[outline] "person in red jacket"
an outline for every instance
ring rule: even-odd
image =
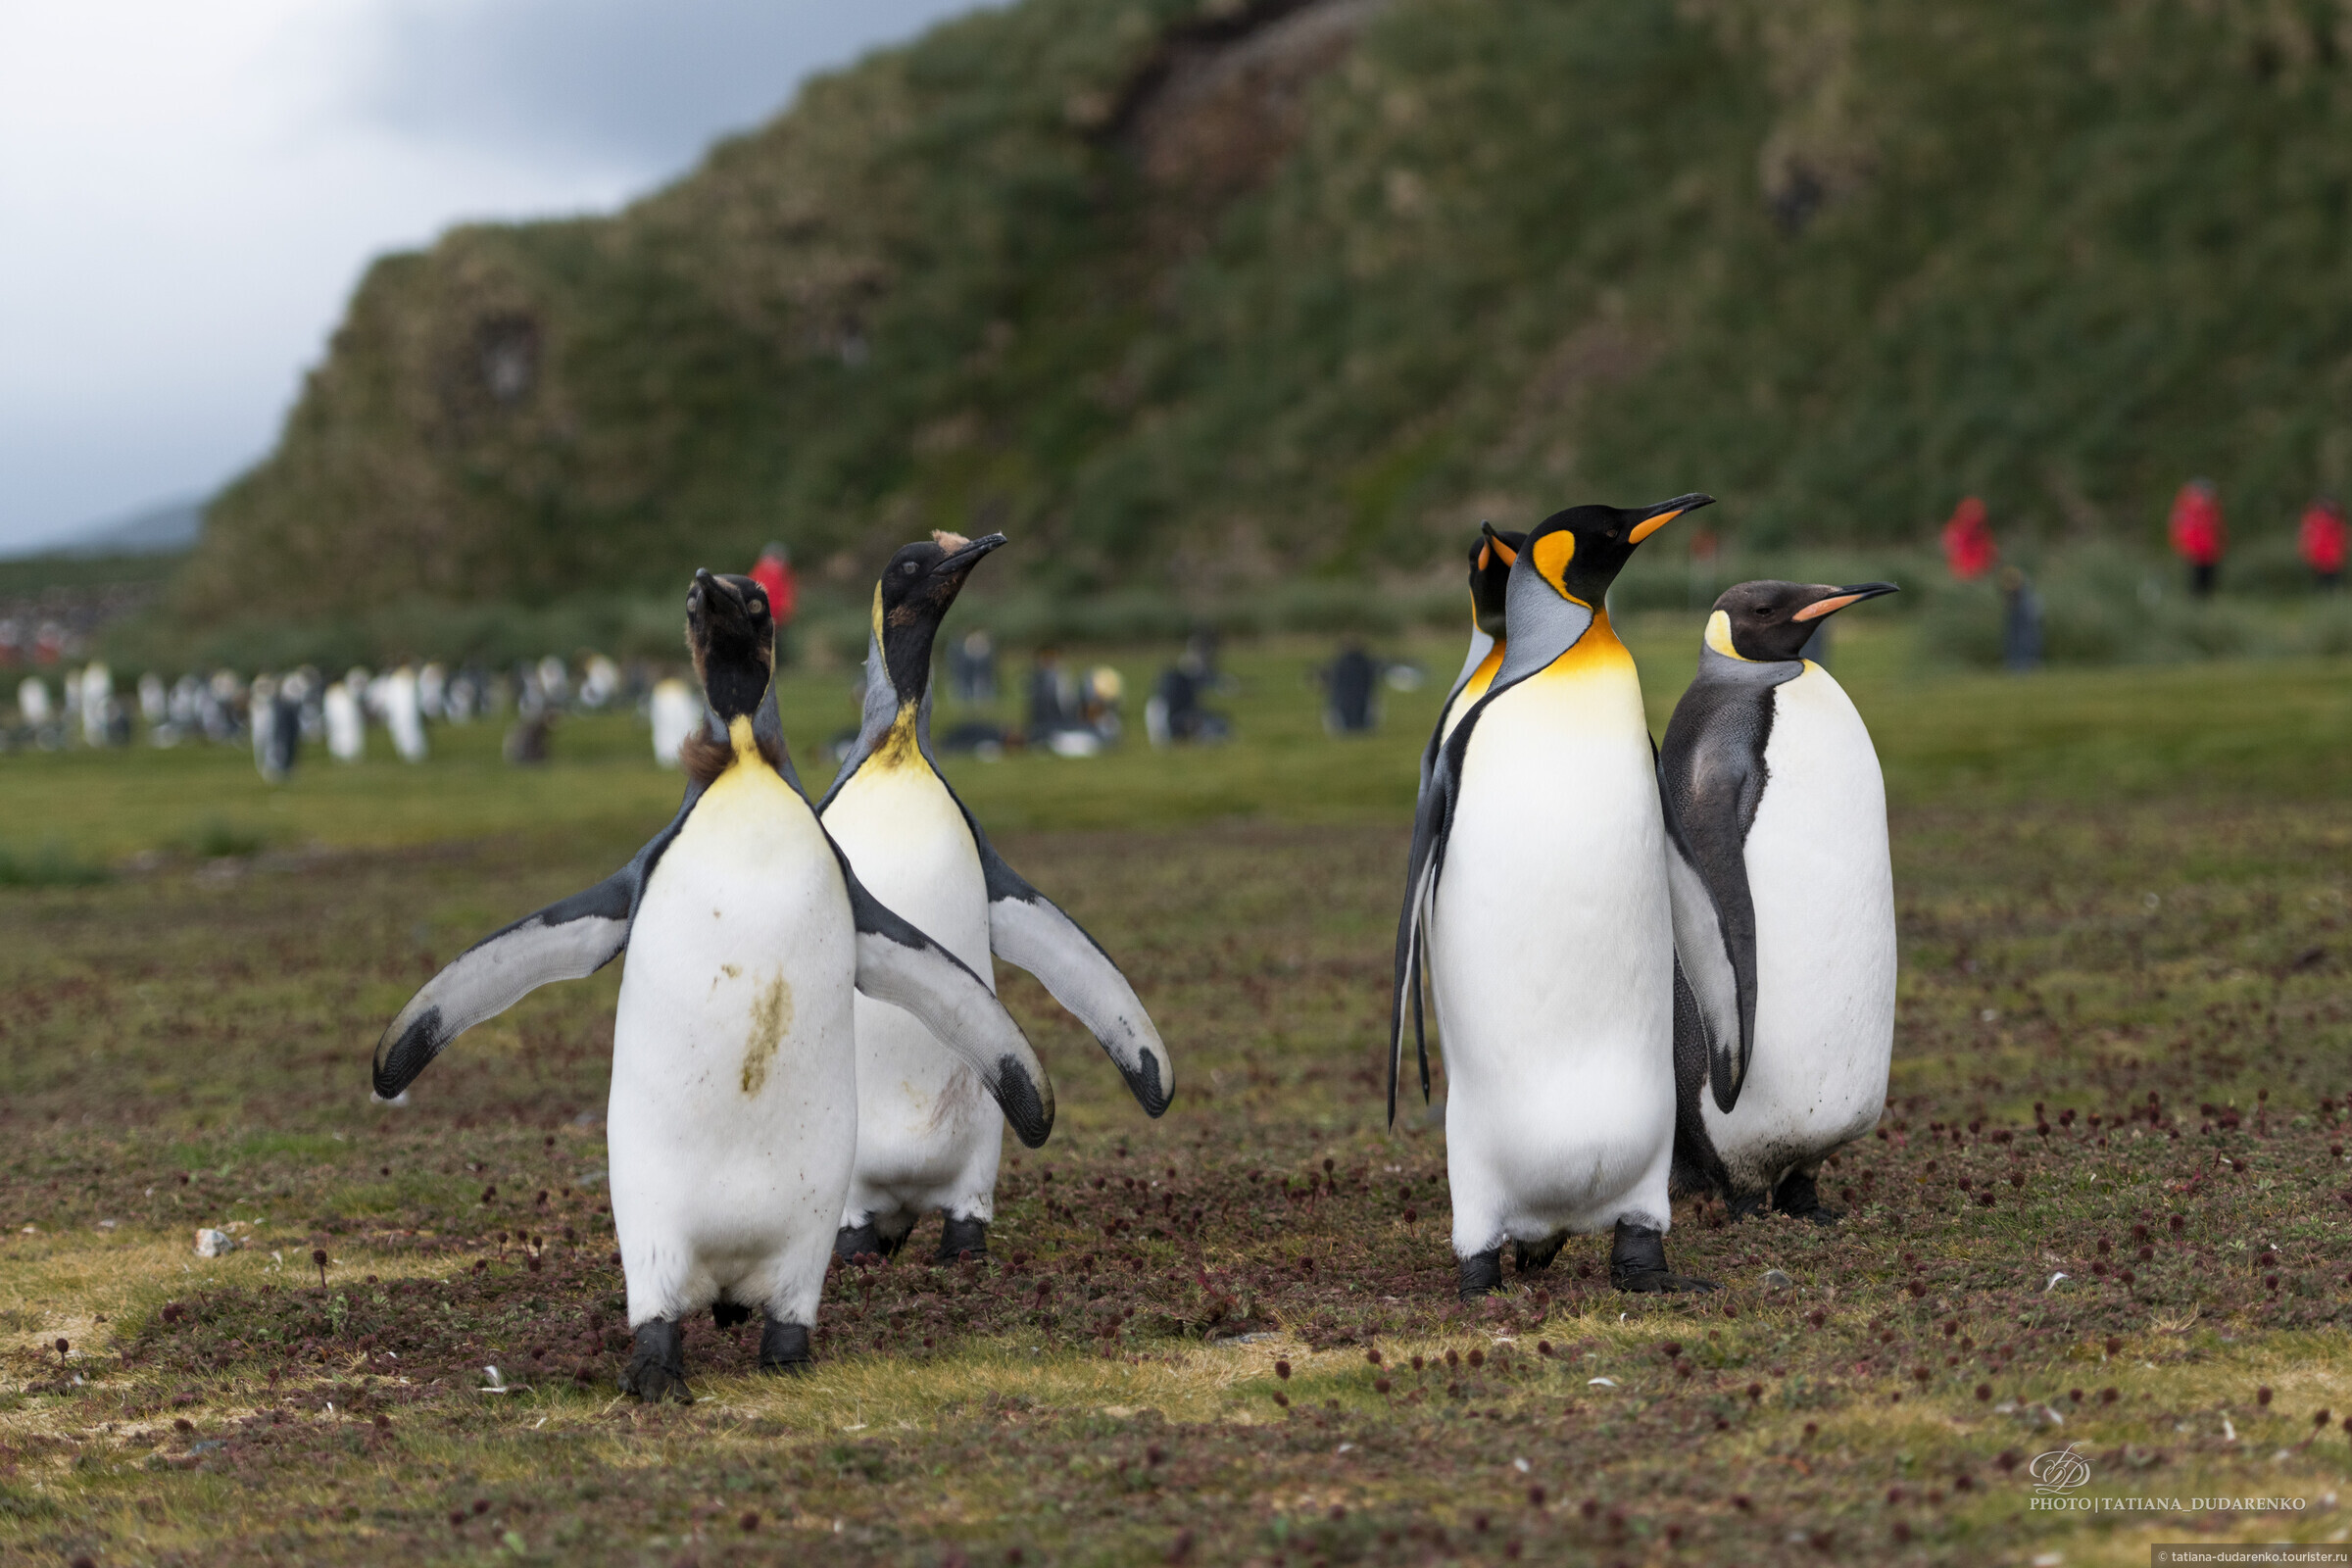
[[[2174,551],[2189,565],[2191,593],[2198,598],[2209,597],[2215,587],[2219,565],[2227,547],[2227,527],[2217,491],[2210,481],[2198,478],[2183,486],[2177,496],[2170,516],[2170,536]]]
[[[1997,561],[1998,551],[1986,518],[1986,509],[1981,499],[1973,495],[1963,498],[1941,530],[1941,542],[1948,568],[1958,581],[1971,581],[1984,574]]]
[[[797,582],[787,547],[780,542],[771,542],[766,546],[749,575],[766,591],[776,637],[778,662],[786,662],[788,645],[785,634],[797,609]]]
[[[2344,508],[2331,496],[2315,497],[2301,516],[2298,532],[2299,554],[2322,589],[2332,591],[2340,586],[2347,555],[2348,530]]]

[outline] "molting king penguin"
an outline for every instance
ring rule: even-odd
[[[1669,866],[1678,952],[1676,1048],[1679,1111],[1674,1185],[1678,1195],[1716,1192],[1740,1214],[1764,1203],[1828,1224],[1837,1216],[1819,1203],[1813,1173],[1826,1153],[1871,1130],[1886,1100],[1895,1002],[1896,940],[1883,778],[1871,739],[1851,701],[1828,671],[1799,653],[1823,618],[1852,604],[1897,591],[1889,582],[1835,587],[1761,580],[1738,585],[1718,598],[1703,634],[1698,672],[1674,710],[1659,759],[1660,785],[1672,852]]]
[[[1417,813],[1393,994],[1392,1077],[1425,959],[1446,1054],[1447,1152],[1461,1294],[1467,1299],[1499,1286],[1502,1243],[1513,1242],[1521,1273],[1545,1268],[1569,1235],[1615,1227],[1610,1275],[1619,1288],[1643,1292],[1712,1288],[1669,1271],[1663,1250],[1674,1127],[1672,932],[1652,749],[1633,661],[1610,627],[1603,597],[1637,545],[1674,517],[1712,499],[1691,494],[1636,512],[1590,505],[1556,513],[1526,534],[1504,589],[1508,643],[1487,689],[1444,737]]]
[[[1448,693],[1421,759],[1416,809],[1425,802],[1444,743],[1458,721],[1487,692],[1506,651],[1505,596],[1510,569],[1527,535],[1515,530],[1499,531],[1482,520],[1480,538],[1470,547],[1468,583],[1473,612],[1469,645],[1461,669]],[[1409,996],[1418,1073],[1425,1102],[1430,1095],[1431,1085],[1420,991],[1416,985]],[[1391,1053],[1387,1107],[1392,1125],[1396,1116],[1400,1052]]]
[[[390,1023],[375,1054],[376,1097],[398,1098],[450,1040],[549,981],[584,977],[627,951],[616,1014],[608,1131],[612,1199],[636,1343],[621,1387],[645,1400],[687,1399],[680,1321],[707,1306],[723,1328],[764,1309],[761,1367],[793,1370],[809,1359],[809,1336],[858,1144],[853,990],[911,1012],[1000,1104],[1026,1145],[1042,1144],[1054,1120],[1051,1084],[1021,1031],[971,968],[868,894],[808,805],[785,752],[772,690],[773,625],[764,591],[750,578],[701,572],[688,595],[688,640],[710,704],[710,721],[682,750],[689,780],[678,815],[614,875],[483,939],[429,981]]]
[[[999,533],[975,540],[943,533],[896,552],[874,590],[862,724],[858,736],[818,808],[822,820],[868,887],[935,936],[992,986],[991,953],[1028,970],[1096,1035],[1149,1116],[1161,1115],[1173,1091],[1171,1062],[1156,1030],[1127,979],[1086,932],[1009,867],[938,770],[929,748],[930,679],[935,634],[973,567],[1006,540]],[[1002,1145],[1001,1122],[986,1103],[982,1083],[929,1041],[923,1019],[886,1002],[861,997],[856,1004],[859,1112],[856,1168],[835,1246],[841,1256],[895,1255],[917,1219],[935,1209],[945,1214],[938,1260],[985,1252]]]

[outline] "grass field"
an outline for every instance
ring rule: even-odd
[[[755,1331],[691,1330],[692,1408],[641,1410],[612,1392],[625,1331],[605,1203],[601,1121],[616,974],[540,993],[455,1045],[397,1110],[367,1102],[367,1059],[382,1022],[434,967],[486,929],[605,874],[668,816],[678,792],[625,718],[574,722],[544,770],[505,768],[491,728],[438,732],[430,764],[309,765],[275,792],[233,751],[0,757],[0,1560],[35,1562],[1193,1563],[2145,1563],[2151,1540],[2336,1540],[2352,1529],[2352,1238],[2341,1143],[2352,1101],[2352,664],[2225,663],[2008,679],[1927,674],[1902,634],[1851,616],[1837,657],[1888,764],[1904,963],[1891,1107],[1825,1178],[1840,1228],[1678,1213],[1674,1261],[1726,1287],[1703,1300],[1630,1300],[1599,1283],[1605,1243],[1575,1243],[1548,1275],[1474,1310],[1452,1301],[1442,1124],[1415,1102],[1391,1133],[1380,1111],[1388,953],[1419,743],[1459,650],[1415,646],[1434,676],[1364,742],[1322,735],[1299,644],[1236,649],[1238,744],[1214,751],[951,766],[1010,859],[1086,922],[1135,978],[1177,1057],[1176,1105],[1147,1123],[1093,1045],[1026,975],[1001,977],[1056,1077],[1061,1118],[1047,1148],[1008,1160],[990,1263],[837,1273],[807,1379],[757,1377]],[[1685,616],[1631,627],[1660,727],[1695,652]],[[786,690],[787,728],[812,787],[817,743],[854,716],[850,693],[810,676]],[[2071,1513],[2034,1507],[2031,1460],[2072,1443],[2091,1470]],[[246,1245],[217,1261],[192,1254],[196,1227],[228,1227]],[[1155,664],[1117,659],[1137,692]]]

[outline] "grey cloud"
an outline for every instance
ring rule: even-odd
[[[916,33],[937,20],[978,9],[973,0],[387,0],[379,14],[365,101],[367,117],[396,133],[553,162],[598,165],[648,175],[683,169],[717,135],[760,122],[783,107],[803,78]]]

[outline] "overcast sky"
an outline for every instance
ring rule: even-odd
[[[422,243],[456,220],[604,210],[687,169],[714,134],[765,120],[805,76],[911,34],[975,0],[0,0],[0,552],[214,488],[264,453],[368,258]]]

